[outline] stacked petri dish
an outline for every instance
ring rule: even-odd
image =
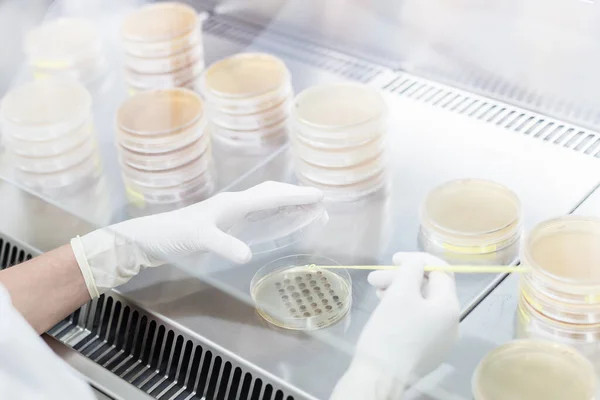
[[[203,102],[197,94],[187,89],[179,88],[145,91],[131,97],[123,103],[117,112],[117,141],[123,177],[129,199],[133,204],[162,204],[196,201],[209,196],[214,187],[214,176],[212,172],[212,155],[209,135],[206,132],[206,119]]]
[[[91,22],[84,19],[68,18],[60,18],[43,24],[30,32],[26,37],[24,45],[24,50],[31,68],[36,79],[42,79],[48,77],[57,77],[74,79],[87,85],[103,77],[107,71],[108,65],[105,57],[101,35]]]
[[[472,378],[472,392],[475,400],[504,400],[508,399],[547,400],[593,400],[596,395],[597,382],[594,370],[590,362],[573,348],[568,346],[542,340],[515,340],[493,350],[484,357],[478,366]]]
[[[94,134],[91,110],[92,103],[90,94],[79,82],[54,78],[28,83],[9,92],[0,104],[0,123],[9,156],[15,168],[16,177],[25,185],[44,191],[62,190],[97,178],[100,173],[100,163]]]
[[[131,93],[147,90],[180,87],[196,90],[198,80],[204,68],[204,56],[202,40],[202,21],[193,8],[185,4],[174,2],[165,2],[145,6],[130,14],[125,20],[121,31],[123,47],[125,52],[125,76]]]
[[[529,271],[521,276],[517,328],[520,337],[538,337],[550,339],[574,346],[593,361],[600,372],[600,219],[577,216],[567,216],[543,222],[535,227],[525,241],[522,256],[522,263],[529,267]]]
[[[202,88],[210,112],[211,130],[215,140],[232,149],[250,154],[282,145],[287,139],[289,113],[293,96],[290,74],[283,61],[269,54],[257,53],[242,53],[216,62],[207,69],[203,77]]]
[[[443,259],[452,264],[483,265],[509,265],[518,258],[520,240],[522,233],[522,217],[520,201],[514,192],[499,184],[491,181],[476,179],[464,179],[447,182],[437,187],[430,192],[421,208],[419,242],[422,249]]]
[[[388,179],[386,147],[387,112],[385,103],[378,91],[365,85],[342,83],[316,86],[303,91],[295,98],[291,120],[291,134],[295,173],[299,182],[304,185],[314,186],[323,190],[328,200],[339,201],[352,201],[374,193],[386,186]]]

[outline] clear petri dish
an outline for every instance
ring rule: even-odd
[[[209,106],[211,119],[214,124],[232,130],[255,130],[281,123],[289,117],[289,109],[291,104],[289,100],[284,100],[283,102],[269,109],[253,114],[231,114],[222,112],[215,108]]]
[[[280,328],[306,331],[320,329],[330,326],[341,320],[348,313],[352,300],[352,287],[351,278],[347,271],[342,269],[322,269],[310,267],[313,265],[339,265],[332,260],[322,256],[312,255],[294,255],[278,259],[266,265],[257,272],[252,279],[250,289],[258,314],[268,322]]]
[[[315,86],[307,89],[296,96],[292,110],[293,130],[295,134],[313,142],[322,143],[330,146],[341,141],[346,146],[355,146],[371,140],[385,132],[387,127],[387,112],[385,103],[379,92],[375,89],[366,85],[347,83],[337,83]]]
[[[244,219],[230,228],[227,233],[241,240],[249,246],[253,254],[262,254],[281,249],[289,246],[319,231],[328,221],[329,217],[323,204],[318,203],[309,205],[288,206],[258,211],[248,214]]]
[[[383,135],[376,138],[359,146],[340,149],[325,149],[311,146],[295,135],[291,135],[293,147],[292,148],[294,154],[307,163],[318,166],[329,168],[344,168],[362,164],[375,158],[385,150],[386,146],[386,141]]]
[[[343,186],[356,184],[367,180],[382,173],[387,165],[387,158],[385,153],[380,153],[374,158],[360,164],[351,166],[346,168],[335,168],[323,167],[310,164],[298,157],[294,157],[295,166],[297,173],[313,182],[324,185],[337,186]]]
[[[20,156],[27,157],[50,157],[61,154],[81,145],[88,140],[94,135],[93,123],[91,117],[78,128],[57,138],[41,141],[31,141],[23,140],[7,135],[5,137],[5,142],[10,151]]]
[[[542,400],[594,400],[596,388],[596,378],[592,364],[584,357],[571,347],[543,340],[515,340],[493,350],[485,356],[478,366],[472,379],[472,389],[475,400],[500,400],[513,399]]]
[[[130,86],[139,88],[158,89],[183,86],[194,79],[201,74],[204,68],[204,64],[203,61],[196,61],[177,70],[165,73],[158,73],[154,74],[142,73],[127,69],[125,73],[127,82]]]
[[[186,164],[204,155],[206,151],[210,151],[210,135],[203,135],[197,140],[189,145],[177,150],[165,153],[154,154],[133,152],[121,146],[119,150],[121,161],[131,167],[137,169],[149,171],[161,171],[176,168]]]
[[[209,150],[194,160],[176,168],[170,169],[166,169],[159,171],[151,171],[133,168],[125,163],[121,162],[122,173],[127,176],[129,181],[137,185],[146,187],[159,188],[171,187],[183,184],[192,180],[204,174],[210,167],[212,160],[212,154]]]
[[[42,190],[58,190],[85,182],[96,180],[101,174],[102,171],[99,154],[95,154],[86,158],[83,162],[68,169],[52,173],[32,173],[19,170],[16,171],[16,176],[19,181],[25,185],[34,188]]]
[[[13,154],[14,165],[18,169],[26,172],[43,174],[48,173],[53,173],[69,169],[81,163],[87,158],[92,157],[96,152],[96,143],[95,138],[91,137],[79,146],[69,150],[61,154],[50,157],[26,157]]]
[[[142,74],[165,74],[182,69],[184,67],[197,64],[204,65],[204,51],[202,45],[195,45],[178,53],[165,57],[138,57],[128,54],[125,55],[125,64],[127,69]]]
[[[18,139],[26,141],[44,141],[60,137],[74,130],[83,124],[90,117],[92,100],[90,94],[80,83],[56,79],[49,79],[25,84],[9,92],[0,103],[0,124],[4,133]]]
[[[125,175],[123,175],[127,197],[130,203],[142,206],[146,204],[169,204],[182,202],[186,202],[192,199],[200,201],[207,198],[213,193],[215,188],[213,171],[209,168],[206,172],[187,182],[175,186],[158,188],[140,185],[130,179]]]
[[[521,278],[531,297],[536,297],[542,312],[559,318],[566,308],[573,314],[586,315],[596,321],[600,316],[597,309],[600,308],[600,273],[598,267],[600,263],[600,219],[580,216],[566,216],[538,224],[527,237],[523,245],[522,263],[530,267],[530,271],[522,276]]]
[[[219,125],[211,124],[211,131],[214,137],[217,137],[227,142],[234,143],[243,146],[260,146],[266,143],[270,143],[279,138],[287,138],[288,128],[287,121],[284,120],[269,126],[253,130],[237,130],[225,128]]]
[[[424,241],[428,247],[439,249],[434,253],[441,254],[478,255],[495,253],[518,242],[522,232],[520,201],[516,195],[507,188],[495,182],[478,179],[462,179],[448,182],[437,187],[429,193],[421,209],[421,231]]]
[[[390,174],[385,170],[379,174],[364,181],[349,185],[328,185],[320,184],[309,179],[296,171],[296,176],[299,184],[306,186],[310,186],[319,188],[324,192],[326,200],[336,202],[348,202],[361,200],[376,193],[380,193],[382,190],[386,190],[390,183]]]
[[[265,53],[242,53],[221,60],[213,64],[205,71],[202,81],[202,90],[205,97],[212,106],[222,112],[233,114],[250,114],[259,112],[273,107],[290,97],[292,93],[290,79],[290,74],[285,65],[279,58]]]
[[[165,2],[156,4],[147,5],[129,14],[122,25],[121,34],[124,49],[126,53],[140,57],[165,57],[183,51],[201,43],[201,21],[193,8],[186,4],[175,2]]]
[[[101,35],[92,23],[88,20],[75,18],[61,18],[44,23],[33,30],[25,37],[24,50],[31,66],[48,72],[75,68],[86,71],[85,65],[89,63],[93,65],[100,64],[104,65],[103,45]]]

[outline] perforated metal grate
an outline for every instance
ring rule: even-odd
[[[401,73],[394,79],[382,86],[383,89],[401,96],[421,101],[430,105],[470,117],[518,133],[534,137],[588,155],[600,158],[600,133],[563,122],[540,114],[503,103],[441,84],[407,74]]]
[[[288,57],[359,82],[368,83],[384,71],[383,67],[328,49],[275,32],[264,31],[259,28],[244,23],[240,21],[231,21],[221,16],[213,16],[203,23],[205,32],[239,43],[247,45],[252,44],[274,54]]]
[[[31,259],[32,255],[28,252],[24,250],[13,244],[9,241],[0,237],[0,270],[23,262]]]

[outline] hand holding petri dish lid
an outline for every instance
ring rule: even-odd
[[[497,400],[516,399],[539,400],[591,400],[595,398],[597,385],[595,373],[592,365],[588,360],[571,347],[541,340],[517,340],[501,346],[487,354],[479,364],[472,378],[472,392],[475,400]]]
[[[448,182],[437,187],[429,193],[421,209],[421,219],[420,242],[424,250],[445,259],[448,263],[505,265],[512,262],[517,258],[519,241],[522,231],[520,202],[517,196],[507,188],[495,182],[479,179],[462,179]]]

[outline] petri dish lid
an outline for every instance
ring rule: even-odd
[[[291,245],[321,229],[328,221],[329,217],[323,203],[307,205],[287,206],[248,213],[243,220],[229,229],[228,233],[247,244],[254,255],[271,252]]]
[[[472,383],[472,389],[475,400],[494,400],[517,399],[540,400],[590,400],[595,397],[596,385],[596,378],[592,364],[572,347],[542,340],[517,340],[499,347],[493,350],[485,356],[478,366],[473,376]]]
[[[100,35],[96,28],[88,20],[73,18],[60,18],[44,24],[30,32],[25,39],[25,52],[36,67],[57,69],[64,68],[69,68],[76,64],[80,58],[87,54],[101,51],[102,45],[102,40]]]
[[[191,90],[180,88],[174,88],[139,92],[125,101],[118,110],[116,118],[118,127],[124,131],[137,135],[164,135],[188,127],[201,118],[204,113],[204,107],[201,98]]]
[[[262,53],[243,53],[226,58],[211,65],[206,71],[204,77],[204,87],[207,95],[225,98],[244,98],[258,96],[277,89],[287,84],[290,78],[289,73],[283,61],[271,55]]]
[[[167,2],[156,4],[148,5],[130,14],[124,21],[121,32],[123,39],[130,41],[147,42],[156,42],[170,40],[184,35],[192,31],[198,24],[198,17],[194,9],[188,5],[176,2]]]

